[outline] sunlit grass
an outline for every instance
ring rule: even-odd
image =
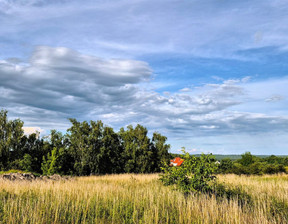
[[[121,175],[112,175],[93,177],[80,177],[64,181],[22,181],[16,182],[0,180],[0,223],[7,223],[264,223],[287,223],[288,213],[285,209],[288,202],[288,175],[258,176],[252,176],[220,175],[218,180],[232,187],[241,186],[253,199],[253,206],[240,206],[236,200],[218,200],[214,196],[196,195],[185,196],[181,193],[163,185],[158,180],[158,174],[144,175],[125,174]]]

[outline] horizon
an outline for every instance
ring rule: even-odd
[[[0,4],[0,108],[8,110],[9,119],[20,118],[24,123],[26,129],[36,129],[46,136],[52,128],[65,133],[70,124],[67,118],[75,118],[80,121],[99,120],[116,130],[131,124],[134,126],[139,123],[147,128],[150,134],[156,131],[167,137],[171,148],[171,153],[177,153],[179,148],[185,147],[189,153],[205,153],[237,155],[247,151],[257,155],[286,155],[288,142],[287,134],[288,126],[288,62],[288,26],[288,0],[248,1],[183,1],[161,0],[156,2],[151,0],[88,1],[73,0],[69,1],[57,0],[26,0],[2,0]]]

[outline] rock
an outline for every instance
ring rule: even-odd
[[[36,179],[35,175],[34,175],[31,173],[24,173],[22,176],[25,178],[23,179],[30,180],[35,180]]]
[[[11,175],[9,174],[3,174],[2,177],[4,179],[11,180]]]
[[[9,180],[13,181],[16,180],[26,180],[30,181],[35,180],[41,180],[46,181],[51,180],[56,181],[63,180],[67,180],[71,178],[67,177],[61,177],[60,175],[56,174],[49,176],[44,176],[36,177],[34,174],[30,173],[8,173],[6,174],[0,175],[0,179]]]
[[[1,175],[2,179],[11,180],[11,181],[18,180],[27,180],[31,181],[36,179],[35,175],[34,175],[31,173],[7,173],[9,174],[5,174]]]
[[[59,175],[57,174],[53,174],[55,175],[49,176],[50,179],[55,180],[60,180],[63,178]]]

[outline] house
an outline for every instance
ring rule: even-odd
[[[184,161],[184,159],[179,158],[181,157],[177,157],[172,160],[170,160],[170,166],[181,166],[181,165]]]

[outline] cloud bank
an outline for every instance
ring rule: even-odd
[[[117,127],[139,123],[169,135],[186,137],[206,135],[211,136],[233,133],[257,133],[286,131],[288,127],[288,117],[283,114],[271,114],[268,106],[266,111],[247,111],[246,104],[256,101],[260,104],[285,103],[287,95],[283,96],[260,97],[248,91],[258,88],[262,88],[270,83],[253,83],[246,77],[235,80],[227,80],[220,83],[211,83],[191,88],[187,88],[171,93],[167,92],[163,93],[156,92],[150,85],[154,73],[148,64],[142,61],[117,59],[107,59],[83,54],[67,48],[53,48],[45,46],[39,46],[34,51],[27,62],[20,60],[1,60],[0,65],[0,105],[9,110],[13,117],[20,117],[30,126],[38,126],[44,129],[60,128],[65,129],[68,125],[67,118],[72,117],[82,120],[95,120],[100,119],[112,126]],[[286,77],[281,83],[288,82]],[[271,82],[271,86],[276,85]]]

